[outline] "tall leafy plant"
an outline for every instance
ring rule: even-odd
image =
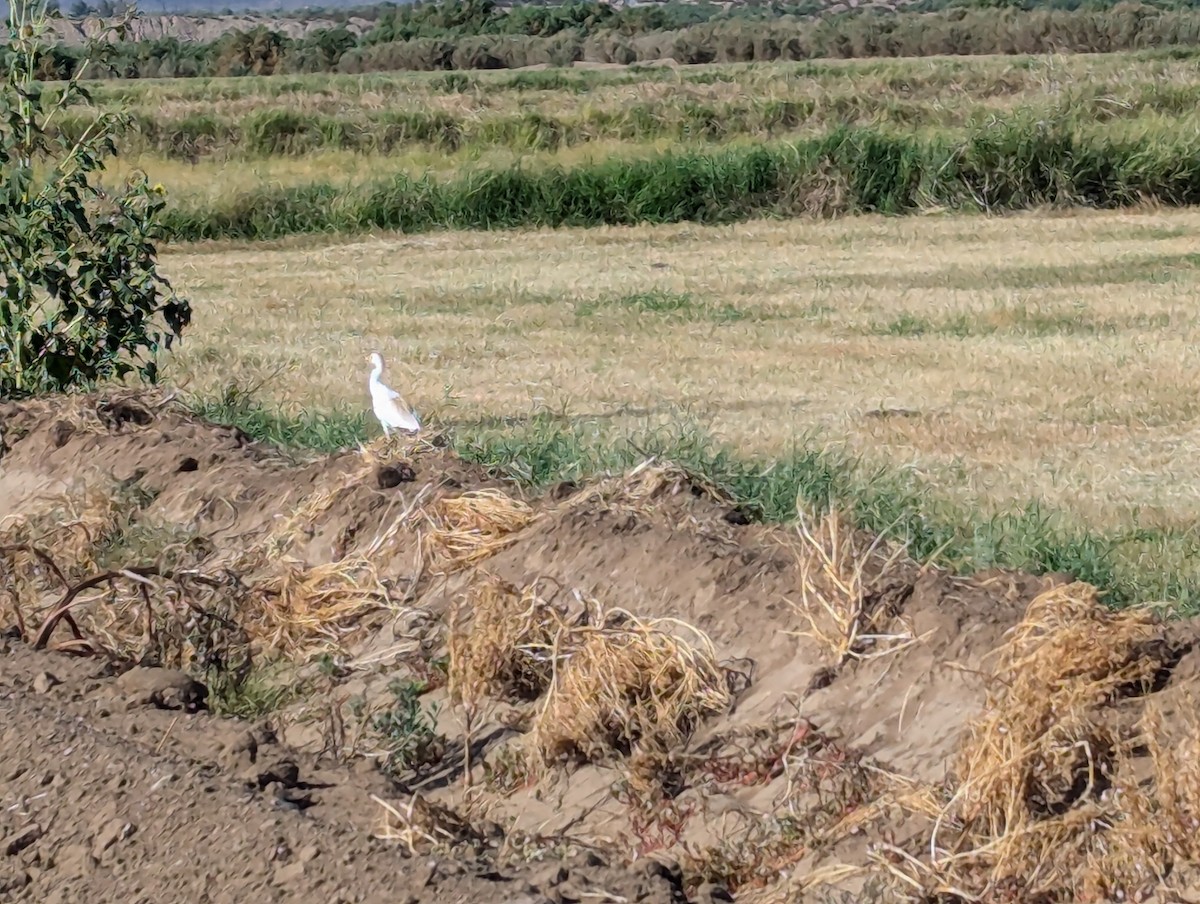
[[[102,382],[134,375],[151,384],[158,379],[158,356],[180,338],[191,319],[191,307],[158,271],[156,243],[164,237],[161,221],[165,200],[161,186],[151,187],[143,173],[112,191],[99,181],[107,160],[116,154],[115,141],[130,124],[122,111],[98,110],[80,137],[70,140],[55,129],[56,120],[71,106],[92,104],[81,77],[89,67],[83,64],[69,80],[52,88],[35,78],[40,58],[50,50],[50,21],[44,0],[9,0],[8,43],[0,54],[0,397],[91,388]],[[101,54],[104,46],[97,42],[91,52]]]

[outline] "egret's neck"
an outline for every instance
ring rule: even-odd
[[[370,374],[370,378],[369,379],[371,384],[376,385],[379,383],[383,372],[383,364],[381,363],[375,365]]]

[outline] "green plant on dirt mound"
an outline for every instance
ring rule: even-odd
[[[53,92],[37,80],[39,62],[49,51],[46,0],[12,0],[8,17],[9,44],[0,50],[3,84],[0,88],[0,306],[0,397],[91,387],[102,381],[135,374],[150,383],[157,379],[157,355],[178,339],[191,318],[191,306],[177,295],[157,268],[155,242],[163,236],[159,217],[166,203],[160,186],[150,187],[143,175],[111,194],[99,182],[105,159],[115,154],[114,139],[124,130],[128,118],[117,112],[99,112],[77,138],[54,137],[50,127],[68,108],[91,101],[77,74]]]

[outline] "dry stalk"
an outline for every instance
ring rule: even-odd
[[[412,856],[433,851],[452,854],[465,846],[480,848],[485,841],[469,822],[447,807],[416,794],[403,806],[395,806],[372,794],[372,798],[384,811],[382,825],[374,837],[404,844]]]
[[[659,463],[652,457],[625,473],[600,481],[573,495],[560,504],[560,510],[570,510],[599,503],[612,510],[636,512],[644,512],[660,499],[673,496],[688,488],[696,488],[718,503],[729,504],[733,501],[725,492],[702,476],[690,473],[671,463]]]
[[[731,701],[726,672],[719,665],[710,639],[698,629],[672,619],[641,620],[620,609],[594,613],[591,623],[561,630],[554,645],[554,676],[532,730],[532,754],[543,766],[570,756],[594,761],[618,753],[629,755],[635,746],[668,751],[685,740],[704,716],[727,709]],[[692,634],[686,641],[679,634]]]
[[[482,489],[440,499],[423,511],[426,525],[422,535],[423,557],[432,573],[447,574],[468,567],[488,558],[514,541],[516,533],[528,526],[536,518],[533,510],[525,503],[494,489]]]
[[[800,603],[795,607],[810,627],[801,634],[812,638],[829,651],[837,666],[851,660],[866,660],[897,653],[920,641],[910,628],[896,632],[885,631],[884,624],[895,617],[879,594],[872,591],[904,556],[905,548],[899,545],[886,553],[882,534],[868,544],[860,534],[845,524],[838,511],[829,511],[814,528],[801,510],[797,526],[800,545],[797,554],[800,576]]]

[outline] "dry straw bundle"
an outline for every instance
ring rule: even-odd
[[[1192,719],[1182,746],[1167,750],[1151,707],[1138,727],[1122,727],[1118,701],[1148,693],[1170,655],[1159,619],[1146,607],[1113,613],[1101,606],[1093,586],[1077,582],[1049,590],[1036,598],[997,655],[998,661],[984,713],[969,726],[957,766],[957,789],[936,820],[926,861],[895,851],[882,860],[900,886],[922,901],[933,895],[955,895],[964,900],[1011,901],[1063,901],[1142,900],[1176,863],[1196,860],[1200,807],[1200,761],[1186,759],[1182,751],[1200,752],[1200,736]]]
[[[440,499],[423,509],[427,525],[422,537],[422,548],[425,561],[432,572],[445,574],[471,566],[493,555],[513,541],[516,533],[529,525],[535,518],[533,510],[525,503],[494,489],[482,489]]]
[[[365,617],[388,606],[390,595],[371,562],[364,557],[352,556],[337,562],[310,567],[289,559],[278,559],[251,589],[252,603],[243,610],[241,617],[251,637],[263,647],[297,658],[304,658],[327,647],[341,647],[356,633],[365,629]]]
[[[451,618],[448,687],[452,702],[474,707],[486,696],[529,701],[541,695],[550,684],[554,668],[553,654],[555,639],[566,626],[566,612],[539,595],[536,583],[521,589],[490,576],[486,576],[471,586]]]
[[[599,502],[609,509],[621,511],[644,512],[661,499],[674,496],[685,490],[695,490],[719,503],[728,504],[732,502],[731,497],[710,481],[670,463],[656,463],[656,459],[650,458],[624,474],[597,482],[583,491],[569,497],[563,504],[563,508],[574,509]]]
[[[555,675],[533,729],[533,750],[544,765],[567,756],[599,761],[614,753],[629,754],[635,746],[666,751],[685,741],[703,716],[728,709],[731,699],[727,674],[718,664],[711,640],[697,629],[672,619],[641,620],[622,610],[594,613],[588,625],[577,626],[556,640]],[[679,634],[692,634],[688,641]]]
[[[911,630],[887,631],[886,624],[895,618],[878,587],[906,553],[902,545],[887,551],[882,535],[870,540],[847,524],[836,510],[828,513],[813,527],[804,512],[800,510],[797,531],[800,545],[795,549],[800,575],[800,600],[796,608],[810,626],[802,635],[811,637],[829,652],[835,664],[840,665],[852,659],[863,660],[896,653],[918,641]]]

